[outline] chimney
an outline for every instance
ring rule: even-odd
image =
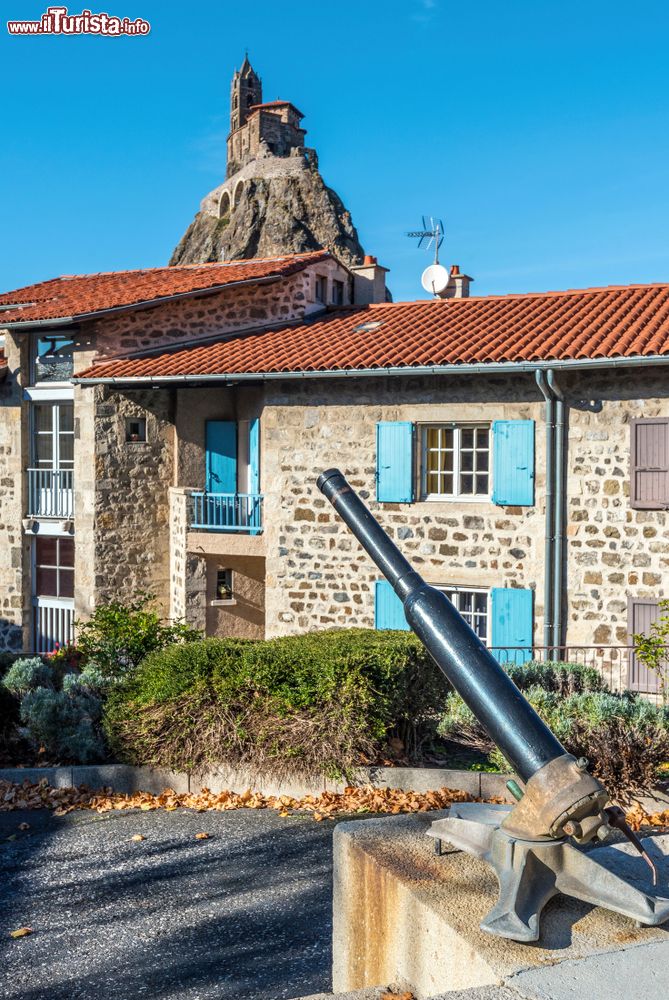
[[[381,303],[386,301],[386,290],[385,275],[389,269],[379,265],[375,256],[365,255],[362,265],[357,265],[350,268],[354,275],[353,290],[353,305],[363,305],[373,303]]]
[[[469,288],[470,284],[474,279],[467,275],[462,273],[458,265],[452,265],[450,269],[450,275],[448,285],[445,291],[440,297],[445,298],[465,298],[469,297]]]

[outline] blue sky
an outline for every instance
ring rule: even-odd
[[[56,275],[164,264],[205,194],[224,179],[230,76],[247,49],[263,80],[266,99],[292,99],[306,115],[307,141],[318,149],[322,174],[348,205],[365,248],[392,269],[388,279],[396,298],[423,298],[419,274],[430,258],[403,235],[427,212],[444,218],[443,263],[457,263],[475,278],[474,294],[669,280],[669,8],[666,3],[479,1],[476,5],[433,0],[320,0],[179,3],[150,0],[87,0],[88,8],[150,20],[150,36],[128,39],[73,37],[9,38],[2,24],[3,138],[0,147],[0,287],[8,289]],[[38,18],[47,4],[5,0],[4,18]]]

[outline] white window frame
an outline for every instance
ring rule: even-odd
[[[74,401],[68,399],[51,401],[47,400],[34,401],[30,409],[30,462],[32,468],[41,468],[47,470],[58,470],[65,469],[71,472],[74,468],[74,459],[61,461],[60,452],[60,435],[66,435],[72,438],[73,444],[75,439],[74,424]],[[50,465],[40,466],[37,455],[37,437],[51,437],[52,443],[52,456]],[[37,426],[35,406],[51,406],[51,429],[37,432]],[[62,407],[68,407],[72,409],[73,421],[73,429],[69,431],[60,431],[60,412]]]
[[[492,471],[493,467],[492,427],[491,422],[479,421],[470,421],[462,422],[450,421],[432,422],[419,424],[419,472],[420,476],[419,491],[421,500],[429,502],[457,501],[466,503],[491,501],[493,493]],[[458,492],[461,472],[461,433],[463,429],[488,429],[488,491],[484,494],[464,494]],[[453,466],[453,482],[457,492],[449,493],[430,493],[427,488],[428,477],[427,454],[427,432],[435,428],[451,429],[454,433]],[[472,474],[476,476],[475,470]]]
[[[448,596],[452,594],[456,596],[463,594],[484,595],[486,598],[486,611],[487,635],[483,641],[487,647],[491,647],[492,607],[492,592],[491,588],[479,587],[464,585],[436,584],[435,588],[443,592]],[[459,601],[452,601],[457,610],[462,614],[460,611]],[[473,624],[470,623],[473,629]]]

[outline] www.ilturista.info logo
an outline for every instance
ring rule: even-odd
[[[150,23],[142,18],[131,19],[127,17],[120,17],[101,12],[94,15],[91,10],[85,9],[79,14],[69,14],[66,7],[48,7],[39,21],[7,21],[8,32],[13,35],[78,34],[87,34],[102,35],[114,37],[147,35],[150,31]]]

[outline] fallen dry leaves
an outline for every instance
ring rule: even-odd
[[[341,793],[325,791],[320,794],[294,798],[288,795],[270,796],[249,790],[242,793],[227,791],[214,793],[206,788],[197,793],[178,794],[167,788],[159,796],[144,792],[129,794],[116,793],[110,788],[93,791],[84,786],[76,788],[52,788],[43,780],[37,784],[26,781],[22,785],[0,781],[0,811],[47,808],[53,809],[55,815],[62,816],[74,810],[87,809],[101,813],[114,810],[139,809],[146,812],[158,809],[172,811],[180,807],[202,812],[235,810],[243,808],[276,810],[283,818],[298,812],[308,812],[318,822],[340,815],[385,813],[389,814],[412,813],[445,808],[454,802],[468,801],[472,798],[466,793],[445,788],[424,793],[368,787],[348,787]]]
[[[200,840],[204,840],[209,839],[210,835],[208,833],[204,832],[200,832],[200,833],[195,834],[195,839]]]
[[[186,807],[198,812],[235,810],[244,808],[276,810],[280,817],[287,818],[298,812],[308,812],[317,823],[337,816],[367,813],[395,815],[443,809],[455,802],[471,801],[473,797],[464,792],[446,788],[421,793],[396,789],[348,786],[343,792],[324,791],[320,794],[294,798],[287,795],[269,796],[249,790],[242,793],[227,791],[215,793],[205,788],[199,792],[179,794],[168,788],[157,796],[143,791],[130,794],[114,793],[110,787],[95,791],[83,786],[72,788],[51,788],[44,779],[37,784],[26,781],[21,785],[0,780],[0,811],[49,808],[59,817],[75,810],[92,810],[102,813],[115,810],[139,809],[146,812],[159,809],[169,811]],[[649,814],[637,803],[627,813],[627,819],[634,830],[653,829],[669,829],[669,810]]]
[[[140,834],[136,834],[131,837],[131,841],[136,842],[141,842],[145,840],[144,836]]]
[[[33,933],[33,928],[25,926],[10,932],[9,936],[13,938],[21,938],[29,935]]]
[[[626,819],[632,829],[636,831],[651,828],[660,830],[669,828],[669,809],[659,811],[650,813],[642,807],[639,803],[635,803],[626,813]]]

